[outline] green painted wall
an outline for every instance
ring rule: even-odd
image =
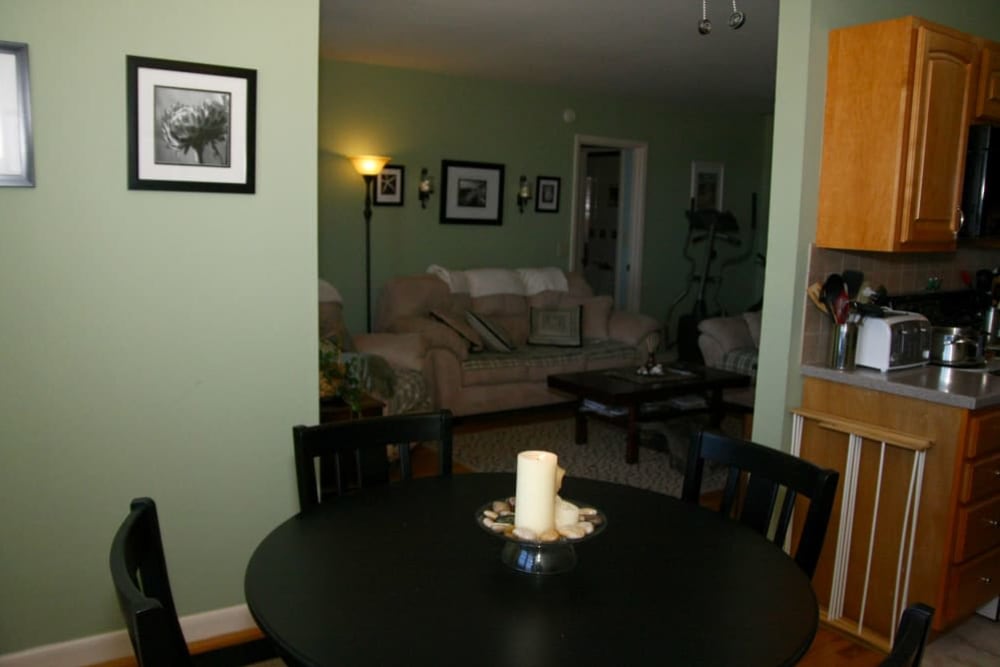
[[[174,591],[181,615],[242,603],[243,569],[255,545],[276,524],[296,510],[290,426],[316,419],[316,108],[318,1],[275,3],[268,0],[103,0],[73,1],[3,0],[0,4],[0,38],[29,43],[34,117],[37,188],[0,190],[0,527],[0,653],[121,628],[106,564],[110,540],[134,496],[149,495],[158,501]],[[259,76],[257,195],[132,192],[126,189],[125,54],[255,68]]]
[[[743,224],[744,242],[749,238],[751,192],[760,192],[761,206],[766,206],[766,164],[771,117],[720,110],[714,113],[668,108],[642,100],[604,97],[560,90],[427,74],[406,70],[331,61],[320,61],[320,189],[319,256],[320,276],[335,284],[343,293],[349,325],[357,331],[364,328],[364,261],[363,182],[343,156],[368,153],[388,155],[407,168],[404,207],[375,207],[372,222],[373,307],[380,286],[390,276],[421,272],[434,263],[452,268],[568,265],[574,136],[578,134],[649,142],[646,227],[641,310],[662,319],[672,301],[684,291],[689,265],[680,258],[688,227],[683,213],[689,202],[691,160],[725,162],[724,204]],[[440,196],[436,193],[425,210],[420,208],[416,189],[421,167],[428,167],[439,187],[442,158],[505,164],[506,172],[503,226],[439,225]],[[514,195],[519,176],[525,173],[533,185],[537,174],[563,179],[559,214],[535,214],[532,203],[523,215],[517,212]],[[721,300],[723,306],[737,312],[759,299],[759,265],[748,262],[726,273]],[[577,112],[573,124],[562,121],[564,108]],[[731,249],[720,246],[720,261],[733,255]]]
[[[827,39],[829,29],[909,15],[917,15],[973,34],[1000,41],[1000,4],[994,0],[966,0],[948,3],[937,0],[885,0],[875,3],[865,0],[782,0],[780,10],[772,175],[764,315],[753,438],[787,450],[790,436],[789,409],[798,405],[801,397],[800,352],[808,246],[815,238],[826,73]]]

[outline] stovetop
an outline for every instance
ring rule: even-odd
[[[884,304],[895,310],[914,312],[924,315],[933,326],[979,327],[982,321],[983,310],[990,302],[989,295],[970,289],[961,290],[913,293],[888,296]]]

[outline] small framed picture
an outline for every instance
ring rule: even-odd
[[[34,187],[34,164],[28,55],[28,45],[23,43],[0,41],[0,186],[15,187]]]
[[[374,206],[402,206],[404,202],[405,182],[405,167],[400,165],[390,165],[385,166],[376,178],[375,183]]]
[[[502,225],[502,218],[505,165],[500,164],[443,160],[441,178],[441,199],[440,224],[465,224]]]
[[[556,213],[559,211],[560,187],[561,181],[560,177],[538,176],[536,180],[536,190],[535,212]]]
[[[128,189],[218,192],[251,194],[255,192],[256,70],[131,56],[127,56],[128,154]]]
[[[691,190],[690,194],[692,210],[711,210],[722,211],[723,205],[723,181],[724,167],[722,163],[714,162],[704,162],[696,161],[692,163],[691,180]]]

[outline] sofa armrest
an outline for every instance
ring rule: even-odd
[[[420,334],[424,339],[428,349],[442,348],[451,352],[460,360],[464,360],[469,356],[468,342],[452,329],[438,321],[426,316],[407,316],[398,318],[391,323],[389,327],[393,333],[403,333]]]
[[[637,345],[649,334],[660,331],[661,327],[660,322],[650,316],[622,311],[612,311],[608,323],[608,332],[610,338],[633,345]]]
[[[394,367],[422,371],[428,347],[427,342],[421,334],[413,333],[398,334],[386,333],[370,333],[354,335],[354,341],[356,349],[361,352],[381,357]]]

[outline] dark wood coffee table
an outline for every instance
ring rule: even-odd
[[[627,431],[625,459],[627,463],[638,463],[638,424],[642,421],[661,420],[708,411],[715,425],[721,421],[724,411],[722,392],[728,388],[749,386],[750,376],[678,362],[665,367],[663,376],[641,376],[636,373],[636,367],[597,370],[548,376],[548,387],[576,396],[579,401],[576,417],[576,442],[584,445],[587,441],[587,417],[591,416],[625,424]],[[688,395],[704,398],[703,406],[689,408],[666,404],[669,400]],[[583,408],[586,400],[594,401],[609,408],[622,410],[622,415],[606,415]]]

